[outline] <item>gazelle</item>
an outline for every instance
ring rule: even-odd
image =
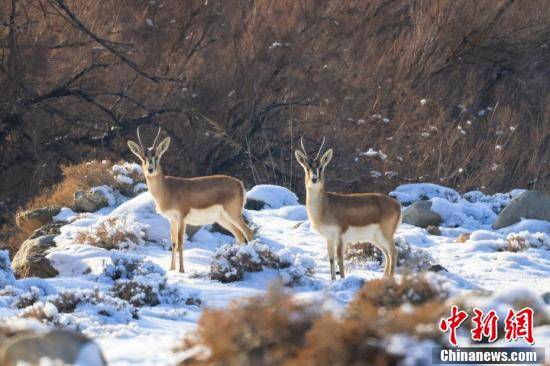
[[[344,279],[344,255],[347,244],[365,242],[370,242],[382,251],[385,257],[385,263],[384,276],[393,276],[397,262],[397,252],[393,236],[401,220],[401,208],[399,202],[386,195],[375,193],[346,194],[327,192],[325,188],[325,169],[332,159],[333,150],[329,149],[319,158],[324,145],[325,138],[317,154],[313,159],[309,158],[301,137],[302,151],[296,150],[295,155],[298,162],[305,170],[306,201],[307,213],[313,228],[326,239],[332,280],[336,279],[334,259],[336,250],[337,254],[340,277]]]
[[[217,223],[232,233],[238,243],[252,240],[252,232],[242,219],[242,212],[245,201],[245,192],[243,184],[240,180],[229,176],[219,175],[191,178],[184,178],[165,176],[160,163],[163,155],[170,145],[170,137],[166,137],[155,147],[158,138],[161,131],[160,127],[152,146],[145,149],[141,141],[139,126],[137,132],[139,145],[132,141],[127,142],[130,149],[141,161],[148,188],[155,202],[158,212],[167,218],[170,222],[170,233],[172,244],[171,270],[175,269],[176,249],[179,253],[179,271],[184,273],[183,253],[185,228],[187,224],[194,225],[203,225]]]

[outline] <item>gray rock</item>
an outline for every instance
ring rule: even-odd
[[[76,191],[74,194],[74,208],[76,211],[87,212],[94,212],[104,207],[108,206],[109,202],[108,198],[102,190],[98,189],[92,189],[87,191]]]
[[[499,229],[519,222],[521,218],[545,220],[550,222],[550,193],[542,192],[543,191],[529,190],[531,191],[526,191],[511,201],[501,212],[493,225],[493,229]]]
[[[35,230],[32,234],[28,239],[34,239],[42,236],[51,235],[59,235],[60,233],[60,228],[67,223],[62,222],[55,222],[46,225]]]
[[[442,222],[440,215],[430,210],[433,202],[424,200],[415,202],[406,209],[403,214],[403,222],[409,224],[420,227],[425,228],[431,225],[434,226],[439,226]]]
[[[550,305],[550,292],[545,292],[547,293],[542,294],[542,298],[545,303],[545,304]]]
[[[448,270],[444,267],[439,264],[436,264],[432,265],[426,270],[434,272],[439,272],[443,271],[448,272]]]
[[[17,278],[37,277],[46,278],[55,277],[59,272],[54,268],[46,257],[47,250],[55,246],[54,239],[56,235],[47,235],[33,239],[29,239],[24,242],[23,243],[14,257],[12,263],[12,268]]]
[[[53,216],[57,215],[60,212],[61,208],[56,206],[48,206],[40,208],[29,210],[21,212],[16,215],[16,223],[19,228],[25,232],[30,233],[35,230],[45,225],[50,224],[53,220]]]
[[[98,345],[80,333],[64,330],[56,329],[45,333],[23,332],[6,340],[0,347],[0,364],[6,366],[13,366],[23,363],[31,365],[35,365],[42,364],[40,359],[58,360],[67,365],[73,365],[75,364],[93,366],[102,366],[106,365],[105,359]]]
[[[248,198],[246,201],[245,205],[245,209],[254,210],[262,210],[266,205],[266,203],[262,201],[254,199]]]
[[[186,225],[186,233],[189,240],[191,240],[194,235],[201,229],[201,226],[190,225]]]

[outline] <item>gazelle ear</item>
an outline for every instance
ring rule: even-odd
[[[158,157],[160,159],[164,153],[165,153],[169,146],[171,141],[171,137],[167,137],[161,141],[158,145],[156,149],[156,154]]]
[[[329,164],[333,156],[333,149],[330,149],[324,153],[320,160],[321,165],[324,167]]]
[[[129,148],[131,152],[137,156],[143,163],[144,160],[144,153],[142,149],[139,145],[134,142],[130,140],[128,140],[127,143]]]
[[[295,150],[295,156],[297,161],[302,167],[306,168],[307,157],[306,156],[303,152],[299,150]]]

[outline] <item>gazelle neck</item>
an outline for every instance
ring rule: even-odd
[[[148,189],[153,197],[157,200],[162,196],[163,192],[166,192],[165,187],[165,176],[159,164],[158,168],[158,172],[152,174],[144,173],[146,180]]]
[[[315,220],[319,218],[322,214],[322,208],[324,205],[326,194],[324,184],[309,184],[306,181],[306,206],[311,219]]]

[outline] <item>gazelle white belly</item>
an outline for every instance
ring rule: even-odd
[[[350,243],[370,242],[377,241],[377,235],[379,235],[381,229],[379,224],[371,224],[369,225],[360,227],[356,227],[350,226],[341,236],[344,243]]]
[[[186,224],[195,225],[201,225],[212,224],[218,220],[223,211],[223,205],[214,205],[209,207],[201,209],[190,209],[189,213],[183,218]]]

